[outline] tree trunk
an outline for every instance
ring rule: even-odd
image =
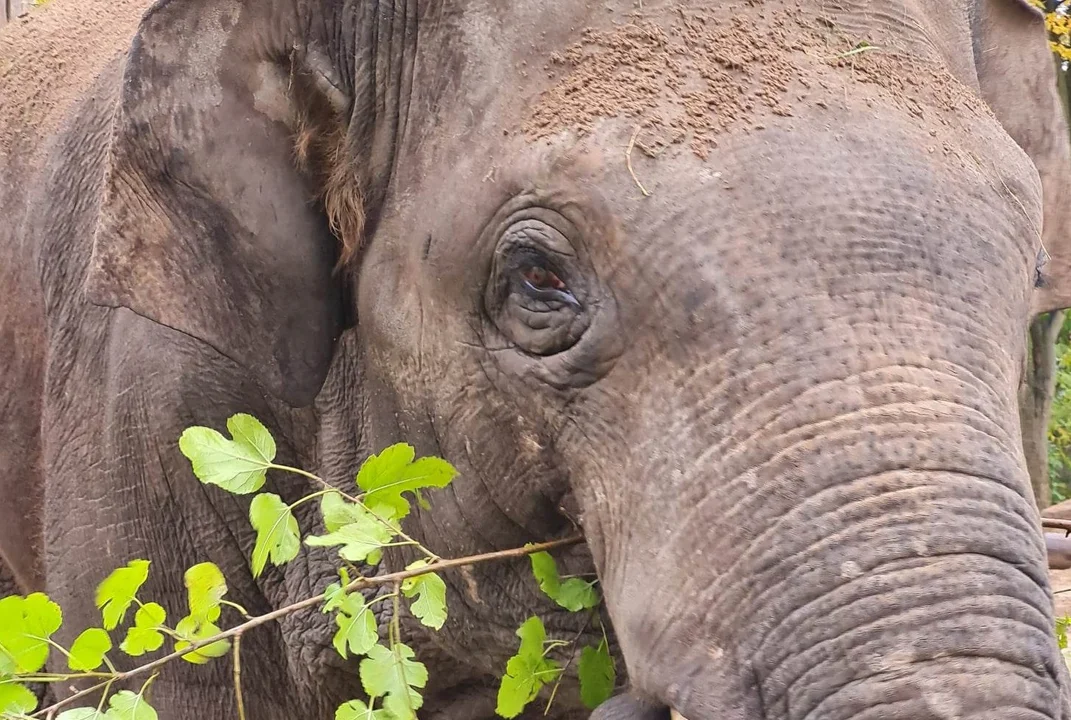
[[[1048,443],[1047,434],[1056,377],[1056,362],[1055,343],[1063,323],[1065,310],[1039,315],[1030,326],[1027,360],[1020,389],[1019,405],[1023,439],[1024,452],[1034,494],[1039,508],[1046,508],[1051,502],[1051,494],[1048,464]]]

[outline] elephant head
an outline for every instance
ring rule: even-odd
[[[676,709],[692,720],[743,718],[1067,718],[1069,681],[1055,642],[1042,536],[1023,465],[1015,397],[1030,313],[1068,302],[1067,140],[1040,13],[1024,0],[779,2],[598,2],[161,0],[145,16],[128,56],[87,289],[92,302],[125,308],[199,339],[246,367],[268,393],[295,407],[312,404],[330,371],[342,373],[373,448],[403,439],[450,460],[462,472],[452,489],[412,516],[410,531],[446,555],[520,544],[582,526],[628,676],[628,691],[595,713],[633,719]],[[450,590],[466,600],[439,636],[444,653],[500,673],[519,620],[537,610],[554,630],[579,630],[578,621],[539,603],[521,566],[476,569]],[[353,338],[353,363],[339,358],[342,333]]]

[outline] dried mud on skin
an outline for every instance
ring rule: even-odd
[[[643,127],[636,146],[653,157],[670,145],[686,142],[695,154],[705,159],[721,134],[735,128],[762,129],[752,118],[771,115],[791,117],[799,102],[827,107],[846,102],[852,85],[868,84],[894,103],[935,126],[950,123],[947,118],[925,117],[927,110],[987,112],[982,103],[948,73],[942,65],[887,48],[850,52],[859,40],[846,37],[829,19],[807,16],[799,7],[785,10],[762,11],[726,18],[709,11],[679,9],[670,20],[654,21],[641,11],[628,14],[625,22],[610,31],[583,30],[582,40],[562,54],[554,54],[545,68],[555,84],[538,98],[524,127],[525,134],[533,141],[570,130],[584,136],[601,119],[627,117]]]
[[[125,46],[134,32],[143,11],[151,4],[151,0],[50,0],[45,4],[33,9],[26,15],[0,28],[0,157],[20,149],[26,150],[27,143],[55,131],[65,112],[76,98],[89,87],[95,77],[111,58]]]

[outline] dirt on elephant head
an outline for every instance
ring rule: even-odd
[[[143,13],[151,5],[151,0],[49,0],[0,30],[0,157],[8,157],[18,150],[32,152],[37,139],[46,137],[57,129],[66,109],[86,89],[108,61],[124,48],[132,36]]]
[[[801,103],[826,107],[847,99],[848,85],[864,84],[920,117],[928,108],[977,110],[983,105],[937,61],[892,48],[879,48],[847,35],[831,20],[802,9],[799,5],[731,15],[716,10],[679,8],[667,19],[665,9],[631,12],[610,30],[585,29],[581,41],[551,58],[544,69],[554,82],[537,100],[523,129],[531,140],[567,131],[587,134],[599,119],[624,117],[636,121],[636,147],[653,157],[671,144],[686,142],[703,159],[729,129],[760,130],[763,115],[790,116]]]

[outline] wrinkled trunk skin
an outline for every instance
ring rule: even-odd
[[[634,217],[633,252],[644,256],[657,297],[644,299],[649,323],[635,332],[642,346],[630,348],[596,390],[571,404],[575,422],[563,432],[588,535],[635,696],[695,720],[835,720],[981,718],[1031,720],[1068,718],[1067,673],[1054,643],[1044,543],[1023,458],[1017,407],[1025,306],[1012,307],[1002,294],[1021,286],[1028,267],[998,267],[990,258],[1015,256],[1023,215],[990,195],[993,187],[925,162],[915,130],[898,123],[833,121],[828,135],[791,154],[763,154],[745,141],[717,155],[718,170],[744,188],[767,183],[761,198],[737,193],[680,210],[672,230],[680,242],[652,242],[670,231]],[[868,169],[850,183],[816,187],[814,178],[836,178],[849,165]],[[769,128],[758,143],[786,148],[792,136]],[[607,424],[612,417],[631,417],[629,424]]]
[[[861,371],[867,382],[831,380],[793,400],[781,396],[783,419],[752,437],[753,451],[735,443],[724,454],[735,468],[716,499],[691,491],[708,472],[700,462],[679,469],[668,452],[642,473],[666,481],[662,510],[676,520],[673,531],[648,548],[606,548],[629,557],[621,570],[603,578],[626,658],[659,657],[663,663],[628,667],[634,684],[654,691],[688,718],[905,718],[933,720],[949,717],[1060,718],[1059,678],[1065,673],[1053,648],[1047,581],[1028,496],[1009,435],[994,449],[987,437],[998,429],[964,404],[971,390],[934,368],[931,381],[911,378],[913,370],[895,366]],[[678,583],[650,583],[649,567],[666,567]],[[817,408],[828,409],[820,421],[800,422]],[[668,629],[655,607],[680,620]]]
[[[1034,495],[1039,509],[1043,509],[1051,505],[1051,490],[1048,461],[1048,429],[1056,377],[1055,342],[1063,322],[1065,310],[1042,315],[1035,319],[1030,326],[1028,351],[1019,393],[1019,409],[1022,428],[1024,453]]]

